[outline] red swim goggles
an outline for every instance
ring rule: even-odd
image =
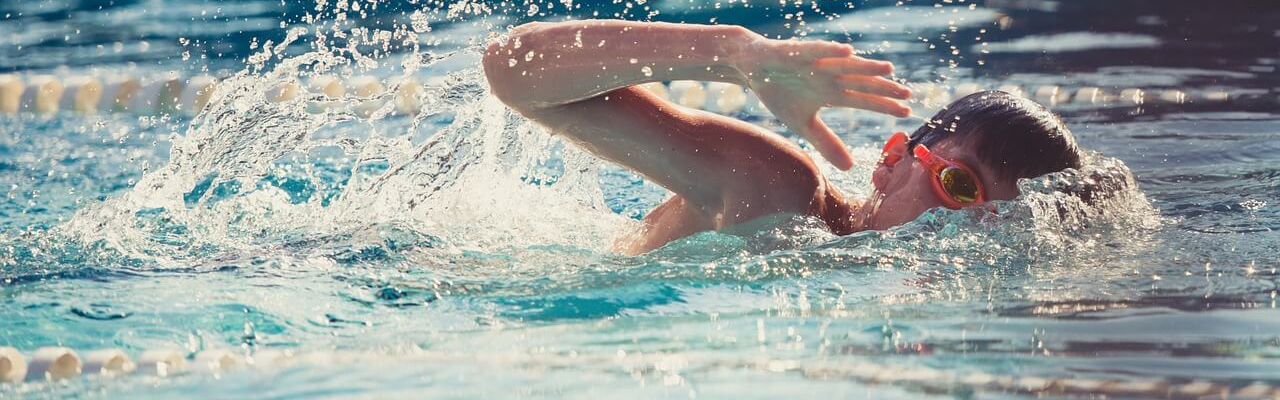
[[[985,190],[977,174],[971,169],[959,161],[945,159],[933,153],[924,144],[916,144],[912,150],[914,156],[930,173],[935,194],[947,208],[958,209],[986,202]],[[893,166],[905,156],[904,152],[895,150],[899,144],[905,144],[908,140],[907,134],[897,131],[886,143],[882,153],[882,162],[886,165]]]

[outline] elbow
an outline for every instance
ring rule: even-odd
[[[516,104],[513,104],[513,94],[519,91],[513,87],[518,83],[512,73],[514,69],[504,64],[512,51],[507,44],[502,41],[493,41],[485,50],[481,64],[492,94],[504,103],[516,109]]]
[[[510,61],[516,57],[514,48],[516,41],[529,42],[528,34],[539,26],[545,24],[537,22],[531,22],[513,28],[504,40],[495,40],[488,45],[484,52],[481,64],[493,95],[505,104],[518,111],[524,111],[532,106],[528,102],[520,97],[528,92],[530,81],[527,76],[522,76],[521,69],[511,65]]]

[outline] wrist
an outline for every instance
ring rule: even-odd
[[[734,72],[737,82],[732,82],[741,86],[748,87],[755,69],[756,61],[762,46],[769,39],[742,26],[733,26],[731,44],[729,48],[730,53],[728,67]]]

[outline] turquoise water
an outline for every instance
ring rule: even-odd
[[[1280,318],[1275,309],[1280,182],[1277,12],[1230,1],[1207,8],[1197,2],[990,2],[970,8],[966,3],[812,5],[665,2],[578,5],[572,14],[734,23],[777,34],[847,40],[894,62],[908,81],[987,86],[1141,88],[1153,94],[1150,102],[1057,105],[1084,146],[1098,152],[1089,172],[1131,171],[1135,186],[1100,208],[1083,206],[1044,189],[1071,176],[1025,181],[1023,198],[1000,205],[996,216],[938,210],[900,228],[836,238],[808,220],[777,218],[729,232],[699,234],[637,258],[609,253],[610,242],[666,196],[661,189],[571,149],[509,112],[485,93],[473,47],[486,32],[519,20],[562,18],[566,3],[370,5],[337,18],[332,4],[281,7],[273,2],[39,2],[0,5],[0,34],[15,45],[0,47],[0,71],[153,75],[170,70],[224,74],[225,82],[202,115],[155,118],[127,114],[0,117],[0,344],[28,351],[43,346],[194,352],[220,348],[249,356],[287,349],[294,359],[221,372],[0,385],[0,398],[538,398],[1021,397],[1025,392],[952,384],[929,391],[892,371],[921,370],[1018,378],[1154,381],[1176,384],[1202,380],[1237,389],[1258,381],[1280,387]],[[337,75],[416,76],[427,84],[422,116],[364,116],[349,111],[356,99],[339,100],[324,112],[320,97],[275,104],[263,99],[268,87],[327,67]],[[891,129],[913,129],[918,122],[834,111],[826,118],[868,160]],[[372,64],[314,41],[335,25],[403,32],[382,54],[366,43]],[[315,22],[278,56],[247,61],[269,41],[277,45],[310,14]],[[1227,94],[1231,101],[1160,102],[1154,95],[1166,90]],[[832,175],[849,192],[866,193],[867,169]],[[868,380],[855,366],[891,371]],[[739,116],[780,129],[765,114]]]

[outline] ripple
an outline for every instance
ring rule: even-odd
[[[1017,53],[1036,52],[1061,53],[1100,49],[1120,49],[1151,48],[1158,47],[1161,43],[1159,38],[1147,35],[1127,33],[1070,32],[1066,33],[1047,35],[1036,35],[1023,37],[1009,41],[989,43],[973,47],[974,51],[985,50],[996,53]]]

